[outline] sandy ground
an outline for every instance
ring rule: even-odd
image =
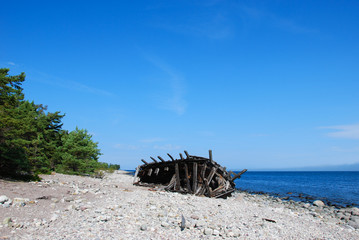
[[[214,199],[161,191],[154,189],[132,185],[133,178],[124,171],[118,171],[112,174],[107,174],[104,179],[57,174],[41,176],[43,181],[29,183],[0,180],[0,225],[0,239],[182,239],[359,239],[359,212],[357,208],[337,210],[332,207],[322,206],[317,207],[309,204],[297,203],[260,195],[252,195],[245,193],[237,193],[227,199]]]

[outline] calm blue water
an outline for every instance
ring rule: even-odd
[[[236,186],[238,189],[250,192],[261,193],[265,193],[287,199],[291,199],[297,201],[311,202],[318,199],[322,200],[330,205],[341,206],[345,206],[350,205],[359,206],[359,172],[253,172],[249,171],[244,173],[240,179],[235,180]]]

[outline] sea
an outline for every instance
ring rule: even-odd
[[[239,178],[241,179],[235,179],[236,187],[239,191],[245,191],[250,193],[265,194],[281,198],[285,200],[290,200],[306,202],[312,202],[316,200],[321,200],[328,205],[339,207],[345,207],[354,206],[359,207],[359,171],[352,172],[348,171],[343,171],[339,172],[333,171],[307,171],[294,171],[288,172],[278,171],[274,172],[266,171],[248,171]]]

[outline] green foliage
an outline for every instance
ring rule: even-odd
[[[65,116],[58,112],[52,113],[47,111],[47,107],[24,100],[24,95],[22,91],[21,85],[25,78],[24,73],[14,76],[8,76],[9,69],[0,69],[0,176],[11,177],[17,177],[23,179],[37,179],[37,173],[49,173],[54,170],[61,172],[75,174],[93,173],[98,169],[112,169],[119,168],[119,165],[109,165],[106,163],[99,163],[98,159],[101,154],[98,148],[98,143],[93,141],[91,135],[84,129],[79,129],[69,132],[62,129],[62,118]]]
[[[72,173],[72,174],[77,172],[82,173],[92,173],[99,166],[98,159],[99,155],[101,154],[98,148],[98,143],[92,141],[92,136],[88,134],[87,130],[83,129],[78,129],[76,126],[76,130],[63,134],[62,139],[62,145],[59,149],[59,154],[61,158],[61,164],[57,167],[57,171],[68,173]]]

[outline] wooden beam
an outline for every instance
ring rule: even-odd
[[[207,191],[204,191],[204,195],[209,196],[207,197],[211,197],[211,191],[209,185],[209,183],[207,179],[204,179],[205,190]]]
[[[159,163],[158,162],[155,158],[151,157],[150,157],[155,163]]]
[[[193,165],[192,180],[192,188],[193,192],[196,192],[197,188],[197,176],[198,166],[196,162],[194,162]]]
[[[135,183],[137,178],[137,176],[139,172],[140,166],[137,166],[136,171],[134,176],[133,183]]]
[[[165,161],[162,157],[158,156],[158,160],[159,158],[161,162],[165,162]]]
[[[216,198],[225,197],[231,194],[231,193],[235,191],[235,189],[232,189],[228,191],[220,194],[214,197]]]
[[[217,169],[216,167],[213,167],[208,177],[208,183],[210,184],[212,180],[215,173],[216,173]]]
[[[180,153],[179,153],[181,160],[184,160],[183,155]]]
[[[185,162],[184,166],[185,170],[185,179],[187,187],[188,192],[191,193],[192,193],[192,192],[189,179],[188,168],[188,166]]]
[[[176,179],[175,190],[178,190],[176,191],[180,190],[180,181],[179,170],[179,166],[177,162],[175,165],[175,171]]]
[[[207,164],[205,163],[202,168],[201,171],[200,175],[202,178],[203,180],[205,178],[205,174],[207,166]]]
[[[171,179],[169,183],[165,188],[165,190],[171,190],[173,187],[176,181],[176,175],[174,174]]]
[[[167,154],[171,159],[173,162],[175,160],[168,152]]]
[[[184,152],[186,155],[187,159],[191,157],[190,156],[186,150]]]
[[[149,164],[143,159],[140,160],[146,165]]]
[[[212,154],[212,150],[209,150],[209,157],[210,161],[213,161]]]
[[[231,179],[232,183],[235,179],[240,178],[241,175],[247,171],[247,169],[242,170],[240,173],[239,173],[233,177]]]

